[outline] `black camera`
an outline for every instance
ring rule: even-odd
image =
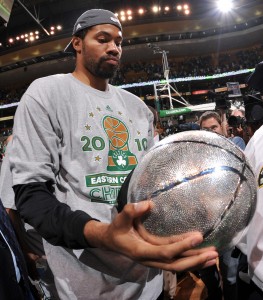
[[[240,125],[243,129],[246,125],[246,119],[244,117],[236,116],[230,116],[228,119],[228,123],[230,127],[238,128]]]
[[[176,127],[176,132],[180,132],[192,130],[200,130],[200,126],[198,124],[190,122],[191,123],[186,123],[178,124]]]
[[[228,97],[228,93],[227,92],[219,94],[217,94],[213,92],[209,92],[208,94],[211,99],[215,102],[215,108],[216,110],[221,109],[226,110],[230,108],[231,106],[231,102]]]

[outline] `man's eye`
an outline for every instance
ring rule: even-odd
[[[107,42],[106,39],[98,39],[99,43],[106,43]]]

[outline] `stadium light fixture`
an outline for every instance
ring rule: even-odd
[[[226,13],[230,12],[233,8],[233,6],[234,6],[232,1],[230,0],[218,0],[216,4],[217,4],[217,7],[221,12]]]

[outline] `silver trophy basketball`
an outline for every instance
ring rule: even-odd
[[[128,202],[134,203],[148,199],[154,201],[154,208],[141,221],[144,229],[153,235],[161,237],[178,236],[188,232],[199,231],[204,235],[204,241],[201,246],[215,245],[220,252],[233,246],[237,241],[242,231],[248,224],[254,213],[256,205],[256,191],[255,180],[252,170],[247,161],[243,152],[229,140],[215,133],[204,131],[187,131],[167,137],[150,149],[136,168],[131,178],[128,191]]]

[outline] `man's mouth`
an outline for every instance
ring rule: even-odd
[[[119,63],[119,59],[116,57],[109,57],[105,59],[106,62],[113,65],[118,65]]]

